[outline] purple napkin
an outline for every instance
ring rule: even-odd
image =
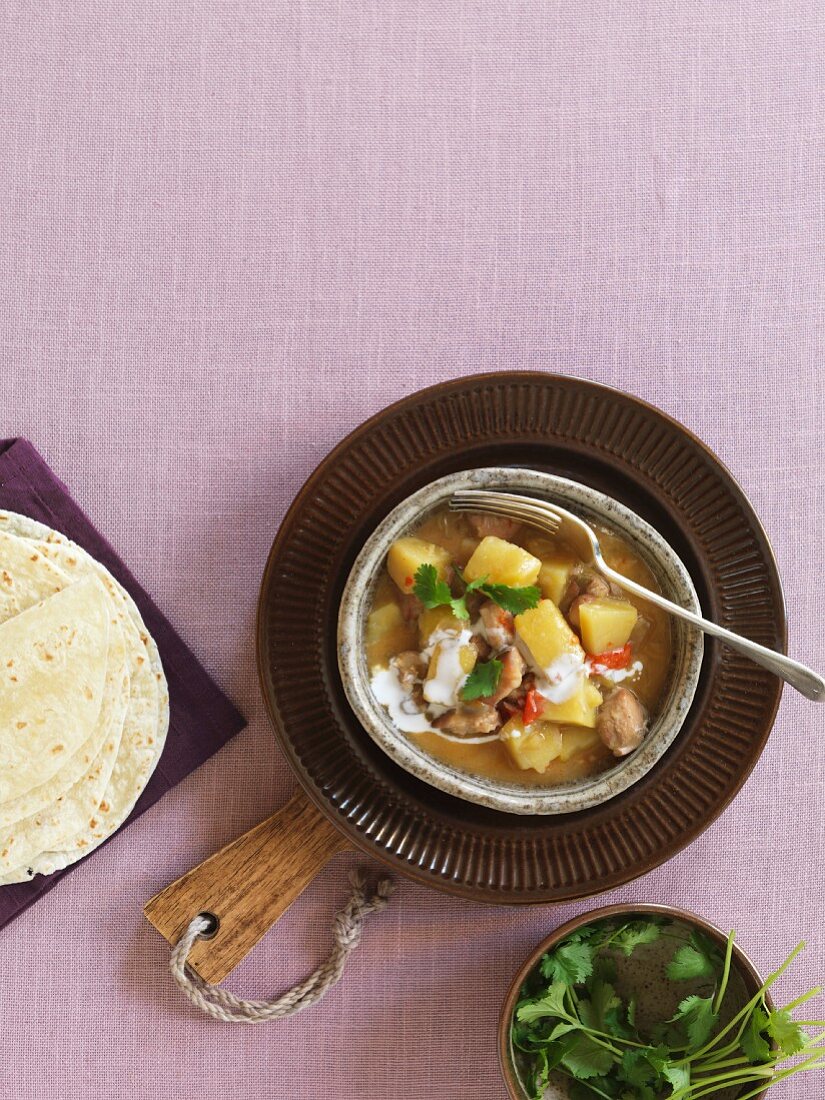
[[[0,509],[23,513],[67,535],[104,564],[131,594],[156,642],[170,687],[170,725],[164,751],[154,773],[122,829],[205,761],[246,725],[244,718],[219,689],[158,608],[57,479],[33,446],[24,439],[0,440]],[[0,929],[55,886],[59,879],[73,870],[72,866],[48,876],[37,876],[30,882],[0,887]]]

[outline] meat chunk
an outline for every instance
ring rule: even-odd
[[[400,604],[403,621],[410,623],[416,621],[424,609],[424,606],[420,599],[413,593],[406,593],[400,596]]]
[[[486,660],[492,655],[492,648],[488,642],[479,634],[473,634],[470,640],[470,643],[476,651],[479,660]]]
[[[426,661],[418,652],[410,650],[399,653],[391,662],[398,672],[399,679],[403,686],[409,689],[418,681],[422,679],[426,671],[427,665]]]
[[[483,734],[493,733],[502,724],[502,720],[496,708],[483,701],[480,700],[464,704],[436,718],[432,723],[435,728],[462,737],[468,737]]]
[[[521,685],[526,667],[526,663],[520,652],[515,648],[511,648],[501,656],[502,668],[496,691],[490,697],[485,697],[484,701],[492,705],[496,704],[517,690]]]
[[[505,517],[482,513],[471,513],[466,514],[475,535],[480,539],[488,536],[492,536],[507,540],[512,539],[522,526],[521,522]]]
[[[514,617],[511,613],[505,610],[489,599],[481,605],[479,613],[487,640],[495,649],[500,650],[513,645],[515,637]]]
[[[624,687],[617,687],[600,707],[597,714],[596,727],[601,739],[614,755],[621,757],[635,750],[642,742],[646,730],[647,716],[644,706],[632,690]]]
[[[574,572],[561,599],[560,606],[562,610],[569,608],[576,599],[583,595],[588,595],[594,598],[603,598],[612,594],[614,586],[599,574],[584,566],[579,566]]]

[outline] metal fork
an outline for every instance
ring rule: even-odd
[[[522,521],[554,535],[560,535],[576,549],[584,561],[625,591],[639,597],[717,638],[784,680],[809,699],[825,701],[825,678],[797,661],[728,630],[644,587],[615,571],[605,562],[597,535],[591,526],[579,517],[558,505],[539,499],[498,491],[468,489],[456,491],[450,501],[450,508],[455,511],[471,511],[488,513]]]

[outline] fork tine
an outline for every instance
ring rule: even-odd
[[[547,511],[545,502],[510,494],[480,490],[457,490],[448,504],[453,511],[474,511],[520,519],[535,526],[540,526],[550,533],[556,533],[560,527],[561,517],[554,512]]]

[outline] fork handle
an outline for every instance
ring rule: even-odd
[[[810,668],[778,652],[730,631],[630,580],[604,564],[600,563],[602,573],[623,589],[663,609],[672,615],[697,627],[707,634],[718,638],[790,684],[807,698],[817,701],[825,701],[825,679]]]

